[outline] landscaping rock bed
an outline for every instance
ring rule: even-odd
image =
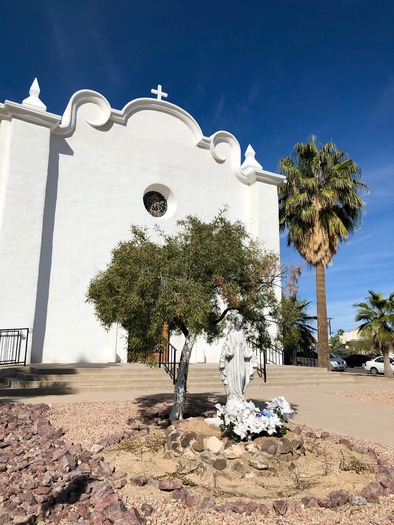
[[[125,422],[125,430],[98,440],[89,450],[66,440],[62,429],[53,427],[49,420],[49,407],[45,405],[0,404],[0,524],[51,524],[68,525],[78,523],[101,525],[180,523],[216,524],[224,521],[219,516],[226,512],[225,523],[247,523],[261,523],[262,516],[280,519],[280,523],[351,523],[354,512],[359,516],[358,523],[373,523],[361,520],[378,512],[380,518],[374,518],[374,523],[394,522],[394,512],[382,511],[382,502],[387,498],[394,510],[394,467],[371,448],[323,432],[309,432],[295,425],[284,438],[260,438],[250,443],[236,443],[221,439],[218,429],[208,428],[200,418],[191,418],[166,429],[154,424],[148,425],[131,416]],[[341,512],[342,517],[331,520],[325,512]],[[317,466],[317,473],[313,474],[312,465]]]

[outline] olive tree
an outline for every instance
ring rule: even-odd
[[[87,294],[87,301],[93,304],[98,318],[104,327],[109,329],[113,323],[118,323],[128,332],[128,355],[130,361],[151,356],[158,346],[165,344],[163,337],[163,326],[168,326],[170,334],[183,334],[184,340],[174,392],[174,402],[169,420],[182,419],[186,396],[187,377],[191,352],[197,337],[202,335],[209,343],[223,335],[227,317],[239,312],[245,320],[244,327],[250,340],[263,342],[269,339],[268,326],[277,313],[275,289],[279,273],[278,259],[275,254],[263,250],[257,241],[250,236],[241,222],[228,220],[224,212],[220,212],[211,222],[204,222],[195,216],[190,216],[178,222],[176,232],[170,235],[159,231],[159,242],[152,242],[146,229],[134,225],[131,230],[131,239],[118,244],[112,253],[112,258],[107,268],[92,279]]]

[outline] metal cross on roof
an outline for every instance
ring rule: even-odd
[[[151,89],[151,93],[157,95],[157,99],[160,100],[162,100],[162,97],[167,98],[168,96],[168,94],[162,91],[162,85],[159,84],[157,88],[158,89]]]

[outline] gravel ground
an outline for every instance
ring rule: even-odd
[[[187,507],[178,501],[152,499],[146,502],[154,506],[155,512],[147,521],[148,525],[164,524],[191,525],[197,523],[201,525],[231,524],[244,525],[300,525],[304,524],[313,525],[321,524],[332,525],[377,525],[394,524],[394,493],[375,504],[346,505],[335,511],[323,508],[315,509],[303,509],[296,513],[277,516],[272,510],[267,517],[255,514],[249,516],[230,513],[223,514],[208,510]],[[51,405],[50,420],[54,426],[66,429],[65,438],[70,441],[79,442],[86,448],[106,437],[124,430],[128,417],[140,417],[139,407],[132,401],[123,402],[89,402]],[[394,391],[388,390],[377,392],[371,391],[339,393],[339,395],[382,404],[394,405]],[[362,446],[372,446],[381,458],[385,458],[394,466],[394,448],[368,443],[363,440],[346,439]],[[152,417],[157,413],[166,412],[170,406],[168,402],[154,404],[154,412],[147,415]],[[305,430],[315,431],[306,427]]]
[[[349,392],[344,392],[338,393],[338,395],[354,399],[376,403],[382,405],[394,405],[394,390],[383,390],[381,391],[371,391]]]

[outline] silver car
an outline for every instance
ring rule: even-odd
[[[305,350],[307,351],[297,353],[297,365],[302,366],[317,366],[318,360],[318,352],[315,350]],[[330,362],[332,371],[345,371],[347,367],[347,363],[341,358],[334,355],[334,354],[330,353]]]
[[[345,360],[339,357],[336,357],[334,354],[330,353],[330,357],[331,369],[333,371],[345,371],[347,367],[347,364]]]

